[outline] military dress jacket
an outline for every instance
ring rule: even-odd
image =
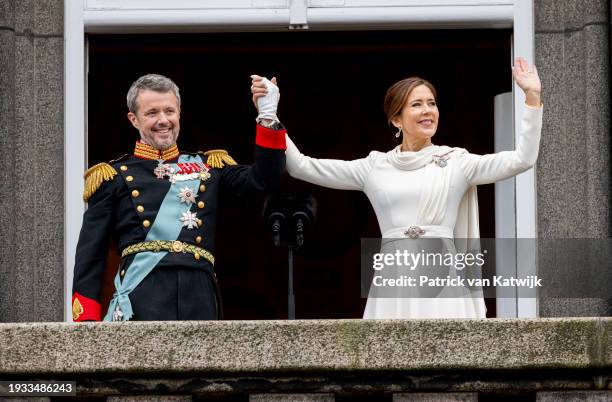
[[[131,303],[137,302],[134,319],[218,319],[219,310],[216,300],[212,301],[218,293],[214,273],[214,236],[220,197],[241,197],[249,194],[275,190],[279,185],[285,166],[285,129],[275,130],[257,125],[254,163],[250,165],[239,165],[223,150],[181,154],[175,146],[163,152],[139,141],[133,154],[125,156],[109,163],[98,164],[87,171],[84,198],[89,203],[84,215],[75,258],[72,305],[74,321],[101,320],[101,290],[111,237],[123,255],[115,283],[120,284],[139,252],[146,251],[151,255],[161,251],[165,254],[130,297]],[[158,297],[165,297],[172,302],[177,290],[170,287],[183,283],[183,294],[198,295],[193,301],[182,305],[170,302],[167,311],[145,311],[156,304],[150,301]],[[176,238],[161,239],[156,244],[148,240],[154,237],[151,231],[169,224],[178,226]],[[164,209],[168,202],[184,206],[185,210],[180,217],[170,214]],[[208,312],[197,312],[208,299]],[[189,311],[183,315],[175,313],[177,309]],[[140,291],[139,300],[134,300],[136,291]],[[204,291],[194,282],[204,283]],[[202,278],[210,278],[211,286],[206,285],[207,280]],[[176,277],[176,271],[183,272],[182,276]],[[202,163],[194,163],[195,158]],[[191,180],[182,182],[185,177]]]

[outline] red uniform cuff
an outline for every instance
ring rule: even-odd
[[[72,315],[73,321],[77,322],[89,320],[101,321],[101,308],[100,304],[96,301],[90,298],[88,298],[76,292],[75,292],[72,298]]]
[[[257,125],[256,134],[256,144],[262,147],[282,150],[286,150],[286,137],[285,139],[286,129],[275,130],[261,126],[262,125]]]

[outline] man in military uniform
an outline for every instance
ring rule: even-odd
[[[220,310],[214,266],[214,231],[220,199],[224,197],[242,197],[248,193],[269,190],[279,185],[284,169],[285,131],[276,118],[276,106],[278,102],[278,88],[268,80],[272,93],[261,106],[256,132],[254,165],[239,165],[223,150],[193,153],[179,152],[176,142],[180,127],[180,97],[178,87],[167,77],[151,74],[140,78],[132,84],[127,96],[128,118],[140,134],[133,153],[108,163],[101,163],[86,171],[84,200],[88,202],[76,252],[73,288],[73,321],[101,321],[100,296],[109,240],[113,237],[121,253],[121,263],[114,281],[115,291],[104,320],[109,321],[138,320],[193,320],[219,318]]]

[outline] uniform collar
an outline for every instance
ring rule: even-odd
[[[175,159],[179,156],[179,152],[178,148],[176,144],[169,148],[165,150],[159,150],[141,141],[137,141],[135,147],[134,156],[144,159],[151,160],[168,160]]]

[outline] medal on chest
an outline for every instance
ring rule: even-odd
[[[180,182],[185,182],[181,184],[178,190],[177,198],[182,210],[178,219],[181,223],[182,227],[190,230],[196,229],[202,225],[202,221],[197,217],[197,213],[190,211],[192,205],[196,203],[196,198],[198,197],[197,188],[192,188],[188,182],[196,180],[204,181],[209,179],[211,175],[209,166],[201,162],[182,162],[170,164],[166,163],[162,160],[158,160],[158,163],[153,172],[157,179],[162,180],[167,179],[173,185]],[[201,202],[197,205],[202,204],[199,208],[203,208],[203,202]]]
[[[158,179],[163,179],[167,177],[169,181],[173,184],[177,182],[197,179],[204,181],[211,177],[210,168],[205,164],[201,162],[191,162],[171,164],[164,163],[164,160],[159,160],[157,165],[153,172]]]
[[[441,168],[443,168],[447,166],[447,160],[450,159],[450,153],[454,151],[455,150],[451,150],[444,154],[440,155],[433,155],[432,158],[435,165]]]

